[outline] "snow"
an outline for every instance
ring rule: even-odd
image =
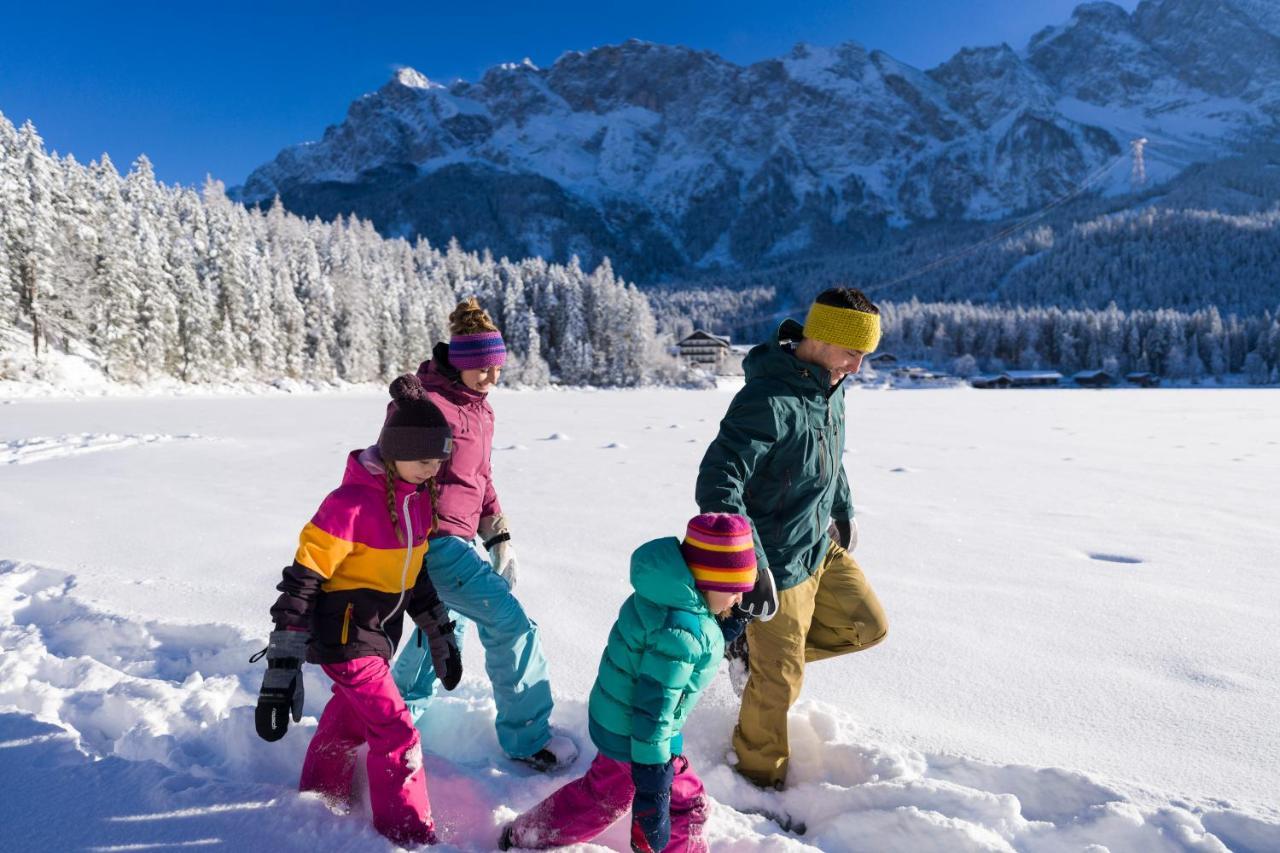
[[[395,70],[394,78],[399,84],[409,88],[422,89],[446,89],[443,85],[432,81],[420,72],[411,67],[406,66]]]
[[[193,435],[180,436],[149,434],[126,435],[85,433],[85,434],[19,439],[9,442],[0,442],[0,465],[11,464],[26,464],[53,459],[123,448],[143,444],[197,438]]]
[[[890,639],[865,653],[814,665],[790,723],[794,758],[789,790],[765,794],[741,782],[726,766],[736,705],[726,677],[713,683],[686,728],[687,750],[716,804],[707,831],[713,850],[1280,851],[1280,741],[1274,719],[1280,693],[1274,482],[1280,474],[1280,397],[1262,390],[975,391],[963,388],[905,394],[850,390],[848,467],[860,523],[859,558],[890,613]],[[265,641],[268,608],[300,527],[340,475],[346,450],[372,440],[381,419],[381,393],[244,396],[0,400],[0,463],[0,487],[0,772],[14,780],[1,807],[7,850],[201,848],[306,850],[389,849],[369,825],[366,803],[346,817],[293,790],[309,733],[329,694],[319,668],[307,666],[307,717],[276,745],[257,740],[250,718],[262,667],[247,660]],[[627,593],[627,554],[650,537],[679,534],[690,514],[697,466],[735,387],[710,391],[497,391],[496,478],[523,567],[518,595],[542,629],[558,705],[553,721],[584,745],[575,775],[590,761],[585,702],[613,615]],[[436,702],[423,729],[430,791],[447,849],[491,850],[500,824],[562,784],[500,758],[479,642],[468,636],[464,684]],[[584,849],[628,849],[621,824]],[[805,833],[783,832],[768,814],[804,824]]]

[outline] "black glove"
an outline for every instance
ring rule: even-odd
[[[718,625],[722,633],[726,648],[730,645],[742,634],[750,620],[749,616],[741,613],[735,604],[729,616],[722,618],[717,618]]]
[[[672,760],[662,764],[631,764],[631,773],[635,791],[632,808],[632,848],[635,853],[660,853],[670,841],[671,827],[670,811],[671,789],[674,777],[674,770]]]
[[[847,520],[833,519],[828,529],[828,534],[833,541],[847,552],[856,549],[857,539],[857,525],[855,520],[851,519]]]
[[[265,656],[267,664],[255,713],[256,730],[260,737],[269,742],[276,741],[283,737],[288,727],[290,712],[295,723],[301,720],[304,697],[304,688],[301,666],[304,661],[310,634],[304,631],[275,630],[270,634],[268,647],[251,659],[251,663]]]
[[[433,606],[413,616],[414,622],[427,638],[430,655],[437,677],[446,690],[452,691],[462,679],[462,659],[455,632],[455,623],[449,619],[448,611],[444,604],[437,600]]]
[[[778,600],[776,586],[771,571],[766,568],[760,568],[757,573],[757,578],[754,588],[743,596],[741,603],[735,606],[732,612],[734,616],[744,616],[768,622],[776,613],[778,608]]]

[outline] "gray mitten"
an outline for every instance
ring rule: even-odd
[[[855,517],[848,520],[832,520],[827,532],[833,541],[845,550],[851,552],[856,549],[858,541],[858,525]]]
[[[277,630],[270,634],[268,647],[251,660],[255,661],[265,655],[267,664],[255,713],[255,724],[259,736],[268,741],[278,741],[287,731],[290,713],[294,722],[300,721],[304,702],[304,688],[301,667],[311,635],[305,631]]]
[[[510,540],[510,534],[505,515],[497,514],[479,519],[478,532],[489,554],[491,564],[496,572],[507,581],[509,588],[513,589],[516,583],[517,569],[516,558]]]

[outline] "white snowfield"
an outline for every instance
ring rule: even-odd
[[[787,791],[765,794],[737,779],[726,763],[737,705],[724,675],[705,694],[686,731],[687,750],[715,802],[707,832],[713,851],[1280,851],[1280,523],[1280,395],[1268,390],[850,391],[848,468],[862,533],[857,554],[891,615],[889,640],[868,652],[814,665],[790,724],[794,758]],[[392,849],[369,825],[367,804],[344,816],[294,789],[307,741],[329,693],[322,672],[307,666],[307,716],[275,745],[257,740],[251,716],[262,667],[247,660],[264,642],[280,569],[291,560],[297,532],[341,474],[346,450],[371,442],[382,420],[381,394],[13,401],[0,407],[0,778],[0,847],[7,851],[200,849],[306,851]],[[591,760],[585,703],[610,624],[627,593],[628,553],[648,538],[683,533],[699,461],[730,398],[724,391],[497,391],[496,479],[522,565],[518,594],[542,629],[558,704],[553,721],[583,744],[575,775]],[[424,731],[430,794],[446,850],[491,850],[501,825],[570,777],[544,777],[499,757],[480,643],[468,634],[463,685],[436,701]],[[624,821],[583,850],[628,850]]]

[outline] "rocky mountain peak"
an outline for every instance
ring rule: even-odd
[[[315,143],[291,147],[252,173],[238,197],[253,203],[277,194],[296,212],[326,217],[357,212],[386,233],[422,235],[439,244],[457,236],[465,247],[564,260],[576,252],[589,264],[608,254],[625,276],[645,277],[694,266],[748,266],[878,239],[892,224],[951,218],[992,218],[1045,205],[1103,170],[1108,180],[1094,188],[1126,189],[1125,170],[1116,167],[1130,138],[1151,138],[1147,172],[1157,181],[1280,126],[1280,39],[1271,32],[1263,0],[1145,0],[1132,15],[1113,3],[1086,3],[1063,24],[1038,32],[1022,54],[1007,45],[967,48],[927,72],[853,41],[829,46],[800,43],[782,56],[741,66],[710,52],[637,40],[564,54],[545,70],[527,62],[496,65],[475,82],[435,83],[412,68],[400,68],[384,86],[352,103],[346,119]]]

